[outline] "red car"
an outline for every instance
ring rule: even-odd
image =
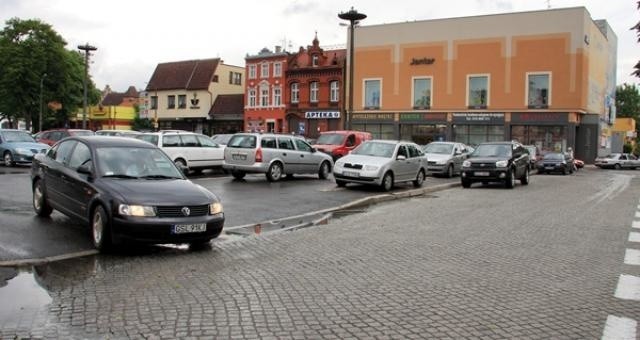
[[[54,129],[41,132],[36,135],[36,140],[41,143],[47,144],[51,146],[61,139],[71,136],[83,136],[94,135],[94,132],[90,130],[78,129]]]

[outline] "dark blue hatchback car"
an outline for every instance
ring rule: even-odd
[[[35,140],[27,131],[14,129],[0,129],[0,156],[2,154],[3,164],[8,167],[17,164],[28,164],[32,162],[34,155],[49,148],[49,146],[45,144],[36,142]]]

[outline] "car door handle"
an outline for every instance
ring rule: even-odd
[[[300,155],[301,158],[304,158],[304,155]]]
[[[287,153],[283,153],[283,156],[287,156]]]

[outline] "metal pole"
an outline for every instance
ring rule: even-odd
[[[349,101],[348,105],[349,107],[349,111],[346,118],[346,130],[351,130],[351,117],[353,113],[353,91],[354,69],[354,29],[355,25],[353,19],[350,22],[350,43],[349,66]]]
[[[88,58],[89,54],[88,50],[85,50],[85,65],[83,81],[83,110],[82,125],[82,129],[86,129],[87,121],[87,87],[88,65]]]
[[[43,107],[42,109],[43,101],[43,83],[44,79],[47,75],[48,74],[44,73],[41,78],[40,87],[40,94],[39,113],[39,127],[38,132],[42,131],[43,127]]]

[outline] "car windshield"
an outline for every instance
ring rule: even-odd
[[[35,143],[36,142],[31,135],[30,136],[27,132],[17,131],[6,131],[1,134],[5,142],[31,142]]]
[[[101,147],[96,149],[96,155],[99,173],[100,177],[133,178],[157,179],[174,178],[183,178],[181,172],[167,156],[159,149],[135,147]]]
[[[453,144],[433,143],[429,143],[431,144],[426,145],[423,150],[425,153],[440,154],[451,154],[453,149]]]
[[[219,135],[215,135],[210,138],[214,141],[214,142],[218,144],[222,144],[226,145],[233,135],[234,134],[223,134]]]
[[[564,160],[564,155],[559,153],[548,153],[544,155],[543,159],[548,160]]]
[[[392,157],[396,146],[397,145],[389,143],[373,142],[365,142],[351,152],[351,154],[371,156],[377,157],[390,158]]]
[[[251,149],[256,147],[256,136],[252,135],[234,135],[229,141],[227,145],[227,147],[238,148],[251,148]]]
[[[316,142],[316,144],[321,145],[342,145],[344,140],[346,136],[341,134],[325,133],[327,134],[321,134],[318,138]]]
[[[511,146],[507,144],[479,144],[472,154],[473,157],[511,157]]]

